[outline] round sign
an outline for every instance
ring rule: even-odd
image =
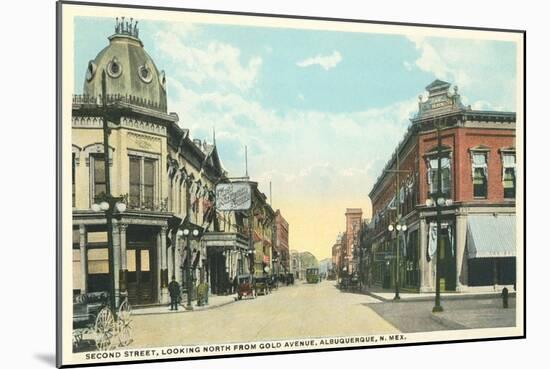
[[[265,268],[264,266],[264,270],[267,274],[270,270],[270,269],[267,265]]]

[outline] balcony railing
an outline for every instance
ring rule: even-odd
[[[167,108],[166,104],[162,102],[156,102],[139,97],[131,95],[111,94],[107,94],[107,105],[127,104],[146,108],[162,112],[166,112]],[[102,98],[101,94],[97,96],[87,95],[88,94],[76,95],[73,95],[73,105],[80,105],[87,108],[100,108],[102,105]]]
[[[146,211],[167,212],[168,210],[167,204],[167,200],[160,201],[156,200],[144,200],[140,201],[129,199],[127,205],[128,210]]]

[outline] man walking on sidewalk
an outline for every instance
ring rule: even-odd
[[[175,276],[172,276],[172,279],[168,286],[171,301],[170,304],[170,310],[178,310],[179,299],[180,295],[180,287],[178,283],[175,279]]]

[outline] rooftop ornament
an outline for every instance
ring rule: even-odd
[[[115,34],[128,35],[137,38],[139,38],[139,30],[137,26],[138,25],[138,21],[136,19],[135,24],[133,18],[130,18],[130,21],[125,21],[125,17],[121,17],[121,18],[120,22],[118,17],[116,17],[115,32]]]

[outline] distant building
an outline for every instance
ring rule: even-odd
[[[290,250],[290,271],[294,276],[296,278],[300,278],[300,272],[302,268],[301,259],[299,251],[295,250]]]
[[[275,218],[276,226],[276,241],[275,245],[276,259],[276,265],[273,266],[276,274],[284,274],[290,271],[290,263],[289,240],[289,225],[285,218],[282,215],[280,209],[275,212],[276,220]]]
[[[344,252],[344,266],[349,274],[353,273],[356,267],[356,261],[354,261],[354,250],[357,245],[358,247],[359,241],[358,237],[361,228],[362,216],[362,210],[359,208],[348,208],[345,213],[346,221],[346,232]]]
[[[400,240],[400,285],[421,291],[433,291],[437,282],[445,291],[461,291],[482,286],[513,285],[516,280],[515,207],[516,185],[516,114],[512,112],[479,111],[463,105],[457,87],[452,92],[449,83],[436,80],[426,88],[429,95],[426,101],[419,97],[419,109],[405,135],[369,193],[373,206],[373,217],[367,245],[373,261],[371,272],[374,283],[395,282],[395,260],[384,256],[395,254],[395,232],[388,232],[388,225],[396,220],[396,203],[399,203],[400,213],[408,227],[405,239]],[[441,154],[442,189],[443,197],[441,243],[441,281],[435,281],[436,213],[432,198],[437,190],[438,150]],[[395,173],[385,171],[395,169],[409,171],[400,175],[397,191]],[[438,146],[436,126],[440,126],[441,146]]]
[[[327,275],[330,270],[332,270],[332,260],[331,258],[327,258],[320,261],[319,262],[319,273],[326,275]]]

